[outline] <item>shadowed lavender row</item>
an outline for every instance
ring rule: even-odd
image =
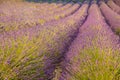
[[[66,49],[70,42],[74,37],[75,36],[78,29],[85,19],[85,18],[87,15],[88,4],[83,4],[79,10],[78,10],[73,14],[68,17],[65,18],[60,20],[47,23],[48,24],[42,25],[45,26],[41,28],[39,24],[38,26],[26,29],[8,32],[0,35],[0,61],[0,67],[1,65],[0,73],[2,73],[0,76],[1,79],[14,79],[19,80],[17,79],[32,80],[48,80],[54,77],[54,71],[56,66]]]
[[[100,2],[100,7],[101,11],[103,14],[106,20],[110,25],[111,28],[118,34],[120,34],[120,15],[113,11],[111,11],[113,10],[109,8],[104,2]]]
[[[102,16],[98,7],[94,2],[90,7],[88,14],[89,14],[85,23],[80,27],[78,36],[77,37],[73,42],[70,47],[69,50],[64,57],[65,57],[62,64],[62,72],[60,78],[59,76],[59,80],[119,80],[120,78],[119,79],[120,61],[119,63],[120,55],[120,50],[119,41],[119,37],[114,34],[110,28],[105,22],[103,17]]]

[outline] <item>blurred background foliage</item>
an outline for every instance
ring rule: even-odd
[[[85,0],[0,0],[0,3],[8,1],[16,2],[23,1],[36,2],[83,2]]]

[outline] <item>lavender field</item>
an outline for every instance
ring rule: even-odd
[[[0,0],[0,80],[120,80],[120,0]]]

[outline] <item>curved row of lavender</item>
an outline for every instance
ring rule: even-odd
[[[14,19],[13,18],[13,22],[14,20],[16,25],[17,24],[21,26],[12,26],[10,25],[12,22],[11,23],[12,19],[11,21],[10,19],[10,24],[7,23],[9,22],[5,21],[6,22],[7,22],[6,24],[10,26],[4,26],[2,30],[0,31],[2,32],[7,31],[7,32],[11,30],[17,30],[23,27],[23,28],[35,26],[37,24],[42,24],[43,26],[43,24],[52,20],[58,20],[62,18],[66,17],[75,12],[80,6],[81,5],[77,4],[73,5],[72,7],[65,11],[64,10],[58,13],[55,13],[51,15],[46,16],[42,16],[38,17],[40,16],[35,16],[40,14],[35,14],[34,18],[32,15],[33,18],[31,19],[28,20],[30,21],[26,20],[27,21],[29,22],[27,23],[28,24],[22,25],[23,24],[25,23],[23,21],[25,20],[25,17],[23,17],[24,20],[21,20],[23,22],[18,21],[17,23],[16,21],[18,20]],[[30,23],[31,23],[34,22],[34,24],[33,25],[29,24]],[[42,17],[43,18],[39,18],[41,17]],[[1,19],[3,20],[2,17]],[[19,17],[18,18],[19,20]]]
[[[27,3],[23,3],[23,2],[21,3],[8,3],[5,5],[6,4],[0,5],[2,8],[0,8],[0,26],[4,28],[2,28],[3,32],[5,29],[5,31],[14,29],[15,27],[15,29],[23,27],[34,26],[36,23],[37,22],[41,24],[45,22],[39,18],[41,17],[37,17],[44,14],[44,11],[42,9],[36,8],[36,5],[31,5]],[[65,8],[65,10],[73,4],[68,4],[68,7],[67,4],[65,4],[67,5],[62,7],[64,8],[60,7],[61,8],[51,10],[51,9],[51,6],[52,4],[49,4],[50,10],[48,7],[47,9],[47,10],[54,13],[57,12],[63,11]],[[47,12],[45,13],[48,15],[49,15]],[[7,7],[4,6],[8,5],[7,6]],[[43,13],[41,12],[42,10],[43,12]],[[54,15],[53,13],[52,17]],[[25,5],[27,6],[24,6]],[[53,7],[54,9],[54,6]]]
[[[107,2],[108,5],[111,9],[119,14],[120,14],[120,8],[117,4],[113,3],[115,2],[111,0]]]
[[[66,10],[72,6],[74,4],[72,3],[62,3],[61,2],[62,6],[54,9],[52,6],[47,6],[46,8],[42,7],[41,9],[41,6],[38,6],[37,8],[37,12],[35,12],[37,15],[42,16],[46,16],[50,15],[61,12],[61,11]],[[57,3],[56,4],[57,6]],[[50,5],[50,4],[49,3],[49,5]]]
[[[19,9],[19,11],[20,13],[17,14],[19,14],[24,12],[25,13],[25,11],[27,11],[28,8],[28,11],[32,10],[31,11],[34,11],[39,9],[39,10],[43,10],[39,12],[43,12],[47,10],[52,10],[52,9],[54,10],[54,9],[57,9],[58,8],[59,9],[59,5],[55,5],[55,4],[42,3],[42,4],[39,3],[39,4],[38,3],[31,4],[26,2],[7,2],[0,5],[1,8],[0,10],[2,10],[4,13],[7,13],[7,10],[10,13],[14,12],[14,13],[17,13],[17,12],[13,11]],[[61,5],[62,6],[63,4]],[[5,8],[5,11],[4,11]],[[6,7],[6,6],[8,6]],[[43,8],[45,8],[43,9]],[[44,7],[43,6],[44,6]],[[5,12],[6,11],[6,12]],[[49,12],[48,12],[49,13]]]
[[[120,6],[120,0],[112,0],[119,6]]]
[[[106,20],[110,25],[111,28],[118,34],[120,34],[120,15],[115,12],[107,6],[104,2],[100,2],[100,7],[101,11],[103,14]]]
[[[43,25],[37,24],[37,26],[32,26],[30,29],[28,26],[27,28],[22,28],[22,29],[20,29],[19,30],[17,29],[17,30],[7,31],[0,34],[2,36],[4,35],[4,36],[7,36],[8,37],[7,35],[9,35],[9,36],[17,37],[19,35],[19,36],[23,36],[23,35],[25,36],[27,33],[30,33],[30,36],[35,35],[37,33],[33,32],[34,30],[38,30],[36,32],[39,32],[39,30],[42,30],[42,28],[46,28],[46,26],[50,25],[49,26],[52,25],[53,26],[54,24],[53,23],[55,23],[55,26],[56,24],[58,25],[57,23],[59,22],[55,20],[54,21],[51,21],[44,24]],[[76,8],[76,7],[78,8],[80,6],[79,4],[76,4],[73,6],[73,8]],[[71,10],[67,10],[66,13],[69,13],[69,11],[74,12],[73,14],[76,15],[74,14],[78,9],[75,12],[74,11],[72,11],[72,9]],[[60,24],[61,24],[60,21],[63,21],[65,23],[66,21],[63,21],[64,18],[59,21]],[[65,18],[68,18],[70,16],[70,13],[68,17],[67,16]],[[73,22],[71,21],[71,24],[74,23],[75,21],[74,21]],[[27,25],[25,26],[26,27]],[[33,31],[30,31],[33,30]],[[72,15],[72,13],[71,14]],[[68,12],[67,11],[68,11]],[[51,27],[50,28],[51,28]]]
[[[56,20],[60,20],[58,19],[63,18],[72,14],[77,10],[79,9],[80,5],[81,4],[76,4],[78,3],[75,4],[71,7],[69,9],[65,10],[62,11],[51,15],[44,16],[43,15],[41,19],[46,22]],[[46,17],[47,17],[47,18],[46,19]]]
[[[5,3],[0,5],[0,14],[1,20],[0,21],[1,23],[5,21],[6,23],[7,21],[6,25],[9,21],[13,20],[15,21],[19,21],[20,23],[19,18],[21,21],[21,18],[24,18],[25,20],[24,21],[27,19],[25,18],[29,18],[28,21],[30,18],[29,17],[33,15],[32,13],[35,12],[39,12],[37,11],[41,12],[37,7],[36,9],[37,5],[32,5],[34,4],[30,5],[31,4],[20,2],[22,3],[11,2],[13,3],[10,2],[6,3],[8,2]],[[51,5],[45,4],[47,5],[43,7],[47,7],[44,9],[48,8],[46,9],[49,10],[50,7],[50,9],[51,10],[50,6],[51,7],[54,9],[54,5],[50,4]],[[9,19],[10,18],[10,20],[6,20]],[[42,8],[41,10],[43,11]],[[14,23],[16,22],[11,22]],[[41,3],[40,5],[42,5]]]
[[[79,30],[79,33],[76,39],[74,40],[65,56],[64,56],[65,58],[62,64],[62,73],[59,79],[60,80],[119,80],[120,78],[119,79],[120,73],[119,75],[120,65],[120,61],[119,63],[120,57],[120,50],[119,41],[119,37],[114,34],[110,28],[105,22],[97,5],[96,4],[92,4],[90,7],[88,14],[89,14],[86,21],[85,22]]]
[[[14,3],[9,3],[1,4],[0,6],[1,10],[0,8],[1,12],[0,10],[1,14],[2,16],[2,14],[7,15],[7,13],[12,14],[10,15],[15,14],[13,15],[17,14],[15,15],[19,14],[17,15],[25,14],[26,12],[26,17],[28,13],[29,14],[33,12],[35,12],[35,11],[40,13],[39,15],[43,13],[41,13],[39,12],[43,12],[44,14],[44,10],[46,12],[46,10],[51,10],[51,11],[55,10],[59,10],[59,5],[50,4],[42,5],[45,3],[40,4],[40,2],[38,5],[37,3],[35,4],[36,3],[32,4],[28,3],[30,4],[23,2],[25,3],[21,2],[22,3],[18,2],[20,3],[12,2]],[[18,10],[18,12],[15,11]],[[46,14],[50,13],[49,12],[47,13]],[[64,10],[64,7],[63,8]]]
[[[49,12],[47,8],[45,10],[44,7],[42,11],[40,11],[39,15],[43,15],[46,16],[44,15],[49,15],[54,13],[59,12],[63,10],[67,10],[69,8],[74,4],[72,3],[65,3],[67,4],[63,4],[63,6],[62,6],[58,9],[54,9],[54,11],[49,10]],[[37,8],[41,10],[41,7]],[[48,8],[50,8],[49,6]],[[43,11],[44,9],[44,13]],[[52,9],[52,8],[51,7],[51,9]],[[46,13],[47,12],[49,13]],[[43,14],[41,14],[41,13],[42,13]]]
[[[78,10],[73,14],[65,18],[58,21],[56,21],[50,22],[46,24],[41,28],[40,25],[30,28],[23,29],[15,31],[12,31],[4,34],[0,34],[0,68],[1,66],[0,73],[0,78],[4,80],[4,79],[8,79],[8,80],[12,79],[17,80],[21,79],[24,80],[49,80],[54,77],[55,73],[54,72],[56,66],[63,54],[67,47],[78,30],[79,26],[82,24],[85,19],[85,18],[87,15],[88,4],[83,4],[79,10]]]

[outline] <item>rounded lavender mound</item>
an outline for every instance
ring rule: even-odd
[[[112,29],[118,34],[120,34],[120,15],[115,12],[111,9],[103,2],[101,2],[100,7],[101,11],[103,14],[106,20],[109,24]]]
[[[119,79],[120,73],[119,75],[120,65],[120,61],[119,63],[120,57],[120,52],[119,41],[119,37],[114,34],[110,28],[105,22],[103,17],[102,16],[98,7],[96,4],[92,4],[88,12],[89,15],[88,15],[87,19],[84,24],[80,27],[78,36],[77,37],[73,42],[70,47],[68,51],[65,55],[64,58],[65,58],[62,63],[62,73],[58,75],[61,75],[58,80],[119,80],[120,78]]]
[[[55,72],[55,68],[66,49],[72,39],[76,34],[80,25],[82,24],[85,19],[85,18],[87,15],[88,4],[85,4],[80,8],[73,14],[63,19],[56,21],[50,22],[46,24],[41,27],[41,25],[38,25],[31,28],[21,29],[13,31],[7,32],[0,34],[0,68],[1,66],[0,73],[0,78],[4,80],[6,79],[11,80],[51,80],[55,75],[54,70]]]

